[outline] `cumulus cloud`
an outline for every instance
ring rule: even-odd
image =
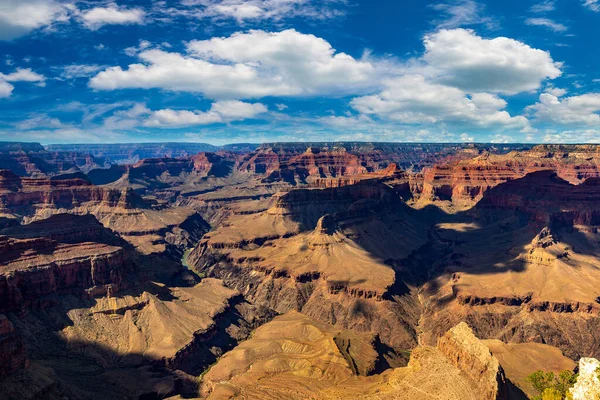
[[[44,82],[46,78],[44,76],[34,72],[29,68],[25,69],[21,68],[17,68],[15,71],[9,74],[4,74],[0,73],[0,79],[9,82],[15,82],[19,81],[28,82]]]
[[[90,82],[92,89],[111,90],[125,88],[154,88],[201,93],[210,98],[229,98],[236,99],[272,96],[310,96],[324,94],[336,94],[353,93],[373,85],[375,69],[371,63],[355,59],[344,53],[337,53],[328,42],[313,35],[304,34],[291,29],[280,32],[267,32],[260,30],[234,34],[228,37],[199,41],[192,41],[187,44],[187,54],[174,53],[156,49],[143,50],[138,56],[143,63],[132,64],[125,70],[120,67],[109,68],[97,74]]]
[[[507,102],[499,96],[541,89],[542,83],[562,75],[561,64],[554,61],[550,54],[513,39],[505,38],[485,39],[466,29],[444,29],[424,37],[425,54],[402,64],[394,61],[377,59],[367,54],[359,60],[337,51],[324,39],[291,30],[279,32],[256,30],[203,40],[194,40],[186,43],[186,51],[181,53],[165,51],[146,43],[133,53],[141,62],[124,67],[112,67],[101,71],[90,80],[89,85],[96,90],[113,90],[127,88],[153,88],[196,93],[219,101],[208,111],[159,110],[151,113],[144,124],[148,126],[180,126],[227,122],[224,114],[218,112],[218,105],[224,101],[267,97],[356,96],[350,104],[359,115],[319,118],[318,123],[339,127],[356,125],[368,127],[375,123],[394,124],[417,124],[449,126],[462,129],[478,129],[485,128],[529,132],[533,130],[526,116],[512,115],[506,110]],[[564,91],[545,83],[546,92],[564,96]],[[246,103],[237,102],[234,108]],[[284,107],[275,106],[282,112]]]
[[[14,72],[7,74],[0,73],[0,98],[10,97],[15,87],[10,83],[19,82],[29,82],[36,83],[40,86],[44,86],[46,78],[42,75],[35,73],[31,69],[27,69],[17,68]]]
[[[548,93],[557,97],[561,97],[567,94],[567,90],[562,88],[557,88],[552,86],[548,86],[544,91],[546,93]]]
[[[426,51],[422,59],[439,82],[462,89],[468,92],[493,92],[511,94],[538,89],[542,81],[560,77],[562,64],[554,61],[548,52],[533,48],[519,41],[504,37],[499,37],[492,39],[485,39],[475,34],[472,30],[460,29],[442,30],[426,36],[424,42]]]
[[[80,17],[87,28],[95,31],[105,25],[117,25],[140,24],[144,23],[145,14],[144,10],[137,8],[131,8],[121,7],[114,3],[112,3],[105,7],[95,7],[81,13]]]
[[[179,127],[199,125],[205,125],[217,123],[225,123],[255,118],[268,111],[267,107],[260,103],[249,103],[233,100],[228,101],[221,101],[213,103],[209,111],[195,111],[166,109],[154,111],[144,123],[145,126],[152,127]]]
[[[554,21],[548,18],[529,18],[524,22],[528,25],[533,26],[539,26],[544,27],[555,32],[564,32],[568,30],[567,26],[563,24]]]
[[[578,130],[567,130],[559,132],[548,130],[542,140],[546,143],[600,143],[600,130],[594,129],[580,129]]]
[[[525,117],[521,116],[514,117],[504,110],[507,105],[506,101],[492,94],[486,93],[475,93],[469,96],[460,89],[436,83],[428,82],[422,75],[411,75],[385,81],[386,89],[379,94],[354,98],[351,103],[352,107],[363,114],[374,115],[387,119],[409,124],[435,124],[439,123],[462,124],[480,127],[499,127],[519,129],[529,129],[529,122]]]
[[[36,29],[47,27],[57,21],[62,21],[68,19],[68,7],[54,0],[4,0],[0,2],[0,40],[10,40],[26,34]]]
[[[14,88],[14,86],[5,81],[0,80],[0,98],[3,98],[10,97]]]
[[[540,101],[534,105],[528,107],[528,111],[532,113],[537,120],[544,122],[550,122],[562,124],[597,125],[600,121],[600,93],[592,93],[576,96],[567,97],[560,99],[556,96],[550,93],[542,93],[539,98]]]

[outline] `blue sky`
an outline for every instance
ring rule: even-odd
[[[0,0],[0,140],[38,141],[44,143],[78,143],[176,141],[198,141],[212,143],[329,140],[452,142],[600,142],[600,54],[596,48],[600,32],[600,0],[491,1],[461,0],[419,1],[347,0],[234,0],[108,1]]]

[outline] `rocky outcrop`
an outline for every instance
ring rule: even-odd
[[[344,186],[318,190],[305,189],[295,190],[279,195],[274,196],[272,204],[268,211],[269,214],[286,216],[303,222],[310,228],[314,227],[318,219],[324,214],[336,212],[336,220],[354,216],[364,216],[375,210],[380,211],[397,208],[403,210],[408,208],[400,200],[393,189],[376,181],[366,180],[354,185]],[[307,215],[314,215],[311,222],[307,220]],[[307,209],[311,211],[306,213]]]
[[[460,209],[469,208],[476,204],[484,195],[486,191],[504,182],[521,178],[530,173],[547,170],[555,172],[559,177],[572,184],[578,184],[590,178],[596,178],[600,176],[600,154],[598,145],[540,145],[528,150],[503,154],[484,153],[478,152],[474,154],[459,153],[450,157],[434,166],[426,168],[423,173],[423,186],[422,193],[417,194],[423,203],[429,202],[448,201]]]
[[[485,400],[507,399],[507,393],[506,380],[504,373],[498,361],[491,353],[488,347],[476,338],[472,331],[465,322],[463,322],[450,330],[438,340],[437,348],[449,359],[451,363],[467,375],[473,385],[479,394],[478,398]]]
[[[85,203],[93,203],[99,206],[132,208],[140,205],[143,201],[129,189],[121,190],[95,186],[85,179],[70,179],[64,180],[21,178],[7,170],[0,170],[0,211],[13,214],[30,215],[35,214],[35,210],[43,207],[56,208],[73,208]]]
[[[412,351],[408,365],[404,367],[389,369],[382,373],[359,373],[382,360],[382,354],[378,354],[369,335],[341,330],[334,326],[321,323],[296,312],[291,312],[280,316],[256,330],[250,339],[222,357],[202,378],[201,393],[209,399],[233,398],[338,399],[395,399],[412,400],[429,399],[494,400],[508,398],[503,394],[506,386],[498,360],[490,354],[489,349],[475,338],[469,328],[455,327],[439,348],[420,346]]]
[[[0,380],[8,375],[27,367],[29,363],[24,345],[22,339],[15,330],[13,325],[9,319],[4,315],[0,313]]]
[[[155,207],[140,196],[130,187],[126,186],[121,189],[94,185],[83,179],[62,180],[21,178],[9,171],[0,171],[0,211],[18,217],[24,222],[30,222],[48,218],[56,214],[71,214],[82,215],[93,214],[105,227],[117,232],[125,239],[145,253],[165,252],[169,244],[179,245],[186,242],[186,247],[176,249],[175,254],[180,255],[189,247],[195,245],[209,226],[199,216],[194,220],[194,210],[182,207]],[[40,225],[33,225],[25,230],[33,231],[39,228],[46,229]]]
[[[600,199],[600,179],[590,178],[578,185],[573,185],[559,177],[555,171],[539,171],[527,175],[523,178],[504,183],[487,192],[478,205],[479,208],[507,209],[525,212],[534,220],[548,224],[552,227],[561,227],[577,225],[595,225],[600,224],[600,209],[597,204]]]
[[[291,158],[283,163],[280,160],[278,169],[272,172],[267,171],[267,181],[278,180],[287,180],[293,183],[304,183],[310,178],[317,177],[322,178],[326,177],[349,176],[366,173],[367,169],[361,165],[360,159],[355,155],[347,153],[345,150],[323,151],[317,148],[308,148],[305,153]]]
[[[590,400],[600,398],[600,361],[593,358],[581,358],[579,362],[579,374],[576,382],[573,388],[569,389],[573,400]]]
[[[64,214],[55,214],[46,219],[34,221],[26,225],[14,225],[4,229],[0,229],[0,235],[6,236],[17,239],[37,238],[42,237],[62,243],[72,243],[93,242],[124,247],[127,243],[113,232],[105,227],[91,214],[82,215]]]
[[[0,262],[0,312],[19,311],[32,306],[43,306],[45,300],[50,294],[71,293],[81,296],[111,295],[127,284],[126,276],[134,271],[135,267],[127,251],[122,248],[96,243],[61,244],[47,238],[25,239],[12,239],[0,236],[0,252],[3,256]]]
[[[101,158],[95,157],[84,151],[80,152],[53,152],[45,150],[40,144],[36,143],[2,142],[0,145],[0,169],[9,169],[21,176],[50,176],[66,172],[81,171],[85,172],[105,165],[105,160]]]

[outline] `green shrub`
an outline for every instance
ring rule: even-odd
[[[577,375],[570,371],[563,371],[557,376],[552,372],[546,372],[539,370],[529,375],[526,379],[533,387],[537,391],[538,395],[533,398],[533,400],[562,400],[566,399],[570,388],[573,387],[577,379]]]

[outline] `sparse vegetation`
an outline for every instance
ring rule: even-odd
[[[539,394],[531,399],[534,400],[569,400],[570,398],[569,389],[574,386],[577,380],[577,374],[567,370],[563,371],[557,376],[552,372],[546,372],[539,370],[527,376],[526,379]]]

